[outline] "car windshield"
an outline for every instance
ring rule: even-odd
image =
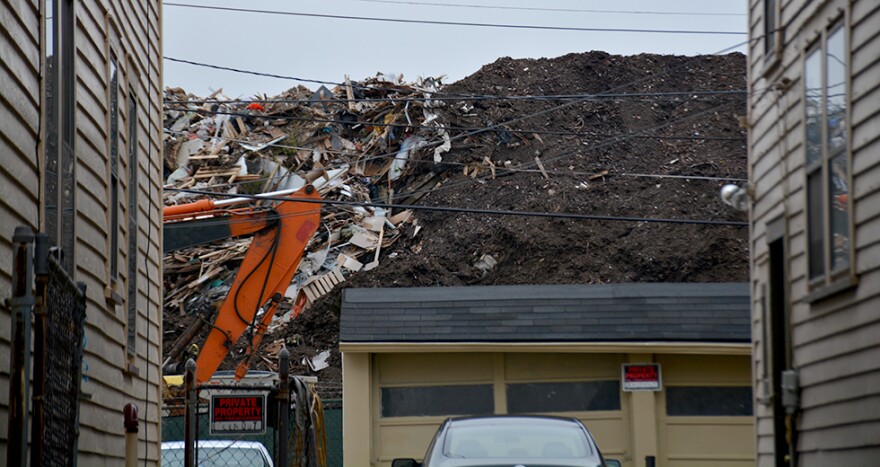
[[[227,448],[219,447],[200,447],[198,450],[198,466],[211,467],[235,467],[239,466],[248,467],[267,467],[268,465],[259,449],[253,448],[231,447]],[[176,467],[184,465],[184,452],[183,448],[164,448],[162,451],[162,463],[163,467],[171,466]]]
[[[466,458],[505,458],[512,457],[525,459],[530,458],[582,458],[592,455],[592,450],[586,435],[578,426],[571,425],[522,424],[524,425],[505,425],[451,426],[448,431],[444,445],[444,453],[447,457]]]

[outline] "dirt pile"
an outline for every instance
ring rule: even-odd
[[[373,270],[346,274],[346,281],[318,299],[301,317],[273,330],[263,342],[294,344],[295,372],[318,375],[323,397],[339,395],[338,311],[342,287],[372,287],[639,282],[709,282],[748,280],[747,229],[732,224],[747,222],[747,216],[720,203],[719,190],[723,184],[747,178],[746,133],[736,118],[745,114],[746,63],[743,54],[692,57],[645,55],[622,57],[595,51],[549,59],[500,59],[464,79],[431,94],[437,118],[449,132],[451,149],[436,159],[432,149],[444,141],[426,136],[426,147],[412,152],[398,179],[375,177],[372,183],[390,188],[370,197],[375,202],[473,210],[480,212],[414,210],[415,224],[408,224],[392,243],[380,249],[380,262]],[[330,348],[330,367],[316,372],[303,362]],[[389,143],[389,148],[399,148],[403,138]]]

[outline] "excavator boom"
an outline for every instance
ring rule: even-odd
[[[166,247],[166,252],[186,246],[253,233],[254,237],[198,357],[196,378],[199,384],[210,379],[234,345],[248,328],[268,321],[257,315],[261,308],[268,313],[275,309],[270,302],[277,303],[277,298],[287,290],[307,245],[320,224],[320,204],[297,201],[304,200],[321,200],[320,195],[310,184],[290,195],[291,200],[278,202],[274,209],[239,209],[214,213],[206,203],[194,204],[191,210],[177,205],[172,212],[166,211]],[[200,235],[187,234],[189,227],[200,230]],[[255,343],[251,341],[248,353],[256,352]]]

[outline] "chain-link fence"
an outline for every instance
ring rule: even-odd
[[[45,351],[45,363],[42,429],[43,440],[41,466],[76,466],[75,456],[78,438],[80,381],[82,372],[82,356],[84,344],[84,327],[86,308],[84,286],[75,284],[55,258],[48,257],[48,279],[45,304],[45,343],[36,342],[36,348],[43,344]]]
[[[267,410],[275,393],[271,388],[243,387],[238,390],[227,389],[217,390],[202,388],[197,389],[197,404],[195,410],[196,466],[234,466],[261,467],[272,465],[275,452],[276,424],[270,415],[275,411]],[[184,466],[185,412],[185,401],[183,396],[165,400],[162,430],[162,466]],[[260,415],[266,416],[266,426],[256,427],[256,424],[238,429],[228,426],[222,427],[223,422],[215,422],[213,428],[211,423],[212,396],[227,397],[231,400],[247,398],[255,398],[261,400]],[[242,431],[260,431],[260,433],[242,433]]]
[[[342,399],[329,399],[323,401],[324,415],[324,426],[326,437],[326,455],[327,467],[343,467],[343,452],[342,421]]]
[[[279,385],[201,385],[195,391],[197,395],[194,412],[195,438],[195,466],[247,466],[282,465],[278,460],[279,443],[285,442],[289,467],[342,467],[342,400],[330,400],[325,406],[310,385],[294,376],[291,381],[289,404],[279,399]],[[162,429],[162,466],[184,466],[185,457],[186,409],[186,394],[184,386],[167,387],[164,399]],[[281,440],[282,418],[287,417],[287,440]],[[273,460],[272,464],[265,462],[269,457]]]

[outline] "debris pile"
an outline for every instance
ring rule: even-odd
[[[737,119],[746,112],[744,55],[686,57],[650,55],[620,56],[591,52],[549,59],[500,59],[459,82],[443,87],[436,78],[409,83],[387,75],[312,91],[301,86],[269,100],[227,101],[218,94],[202,100],[179,89],[167,89],[165,159],[168,186],[197,192],[166,190],[166,205],[188,202],[207,191],[242,195],[293,189],[311,182],[326,200],[345,203],[322,206],[322,224],[311,243],[285,303],[265,338],[255,368],[271,370],[282,345],[292,350],[294,371],[318,376],[321,397],[335,397],[342,390],[337,328],[341,288],[347,287],[383,287],[571,283],[745,281],[748,277],[747,230],[730,223],[745,223],[748,217],[723,205],[718,198],[721,185],[746,179],[746,133]],[[199,321],[210,322],[216,301],[223,299],[249,240],[234,239],[171,253],[165,259],[165,356],[204,339],[208,326],[186,333]],[[300,318],[288,320],[294,299],[307,301],[310,307]]]
[[[380,264],[381,253],[403,237],[414,238],[421,229],[411,210],[392,210],[359,204],[394,203],[405,197],[405,203],[417,202],[423,195],[415,190],[401,194],[399,179],[408,172],[409,159],[422,150],[437,162],[451,147],[449,134],[435,110],[444,104],[431,99],[441,85],[438,79],[421,79],[414,83],[405,83],[399,78],[382,75],[359,83],[348,82],[331,90],[323,86],[314,92],[300,86],[273,98],[232,101],[216,93],[203,100],[180,89],[167,89],[164,124],[165,206],[173,206],[209,196],[248,195],[291,192],[309,183],[316,188],[324,199],[348,204],[324,206],[321,229],[310,243],[287,297],[300,302],[304,310],[355,272],[372,270]],[[168,253],[165,259],[166,364],[172,362],[212,317],[214,305],[224,299],[251,239],[243,238]],[[272,366],[284,340],[269,341],[259,357],[265,365]],[[326,368],[330,349],[317,349],[316,354],[303,361],[312,368]],[[290,303],[270,327],[269,332],[291,320]]]

